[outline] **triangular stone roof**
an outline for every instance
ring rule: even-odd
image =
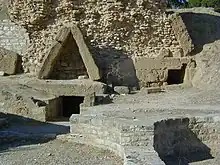
[[[91,80],[97,80],[101,79],[101,76],[100,71],[95,62],[92,55],[89,50],[89,49],[86,44],[82,34],[80,30],[77,26],[73,26],[71,27],[63,27],[59,32],[54,43],[53,44],[49,52],[38,75],[38,78],[43,79],[48,79],[53,71],[54,66],[56,62],[56,61],[61,54],[64,47],[69,36],[72,35],[73,38],[78,48],[78,51],[80,55],[86,69],[88,75]]]

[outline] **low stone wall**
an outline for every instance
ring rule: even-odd
[[[114,152],[120,156],[124,159],[124,165],[144,165],[142,164],[151,165],[165,165],[160,159],[155,151],[154,152],[152,147],[153,143],[153,127],[149,126],[138,125],[127,123],[125,123],[123,119],[119,119],[102,117],[98,117],[90,115],[72,115],[70,119],[71,127],[71,133],[67,138],[63,136],[57,138],[62,139],[95,146],[102,148],[108,149]]]
[[[178,117],[170,118],[156,122],[152,121],[145,125],[141,122],[134,120],[124,119],[126,118],[110,117],[112,118],[96,115],[82,114],[80,115],[72,115],[70,119],[71,133],[68,139],[71,141],[93,145],[114,151],[115,153],[124,158],[124,165],[140,165],[144,164],[149,165],[162,165],[171,163],[176,164],[180,161],[191,163],[190,162],[212,159],[217,153],[217,149],[219,145],[220,135],[220,117],[211,115],[207,116],[190,117],[184,118]]]
[[[71,129],[72,133],[84,134],[93,136],[96,138],[112,142],[122,146],[148,146],[148,145],[151,141],[150,137],[153,135],[147,127],[136,126],[125,124],[123,124],[123,122],[116,121],[112,122],[113,119],[91,117],[91,116],[77,116],[72,115],[70,120],[71,124]]]

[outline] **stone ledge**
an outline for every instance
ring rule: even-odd
[[[208,139],[214,137],[218,141],[219,137],[220,125],[220,117],[215,115],[199,116],[185,118],[177,117],[171,117],[164,120],[161,119],[157,122],[152,120],[150,123],[146,123],[147,126],[139,125],[133,121],[125,121],[121,122],[122,119],[118,118],[107,118],[102,116],[94,115],[74,115],[70,117],[71,127],[71,134],[67,136],[65,135],[57,137],[62,139],[62,138],[70,140],[70,141],[92,145],[110,150],[114,152],[123,158],[124,158],[124,165],[166,165],[161,159],[158,154],[159,153],[163,155],[164,151],[161,147],[165,145],[165,151],[172,153],[173,147],[169,145],[173,141],[177,141],[179,145],[176,147],[180,147],[185,144],[177,137],[174,136],[175,129],[177,132],[186,133],[186,137],[190,137],[187,130],[190,129],[190,133],[191,132],[195,133],[198,137],[190,139],[187,140],[185,148],[187,152],[187,147],[192,153],[195,149],[199,149],[200,144],[194,142],[198,138],[201,140],[201,145],[206,148],[208,148],[204,146],[216,146]],[[155,144],[159,141],[155,141],[155,132],[157,135],[162,135],[165,128],[167,132],[166,136],[161,136],[161,144]],[[206,129],[212,131],[208,134],[212,134],[214,136],[203,136]],[[200,131],[197,131],[197,127],[202,128]],[[169,137],[168,136],[169,130],[171,133]],[[154,125],[154,129],[150,126],[150,125]],[[213,153],[214,155],[215,148],[213,148]],[[215,130],[211,129],[215,127]],[[143,137],[149,137],[146,139]],[[138,142],[134,141],[138,139]],[[156,152],[154,149],[156,146]],[[187,123],[188,120],[189,126]],[[172,128],[175,128],[173,131]],[[147,139],[148,143],[146,143]],[[144,141],[145,143],[141,143]]]

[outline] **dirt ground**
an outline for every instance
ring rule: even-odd
[[[108,151],[81,144],[78,144],[56,140],[53,140],[46,143],[33,145],[22,146],[14,148],[4,151],[0,151],[0,165],[69,165],[73,164],[82,165],[123,165],[122,160],[114,154]]]

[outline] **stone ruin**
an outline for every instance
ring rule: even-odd
[[[97,66],[102,73],[102,82],[117,85],[124,85],[132,87],[145,87],[160,86],[164,84],[171,84],[182,83],[184,79],[182,73],[194,70],[195,61],[190,54],[193,50],[193,45],[187,31],[181,21],[181,17],[176,19],[170,19],[165,12],[165,2],[160,0],[154,1],[147,0],[127,1],[119,1],[115,0],[103,1],[99,0],[89,1],[77,1],[73,0],[53,1],[48,0],[44,1],[30,1],[17,0],[8,2],[8,11],[9,19],[14,23],[17,28],[22,29],[29,38],[26,39],[26,50],[21,52],[19,48],[14,48],[15,43],[12,42],[11,47],[2,45],[4,47],[17,52],[22,56],[23,61],[22,65],[25,73],[31,73],[36,75],[40,72],[47,57],[49,49],[54,46],[53,42],[56,41],[56,37],[61,29],[64,27],[78,26],[92,55]],[[169,80],[175,73],[179,74],[177,80]],[[146,66],[145,61],[152,64]],[[179,34],[185,34],[180,37]]]
[[[180,14],[171,14],[166,12],[166,2],[161,0],[45,0],[12,0],[8,1],[2,1],[4,17],[0,19],[0,67],[1,75],[16,75],[0,77],[1,98],[5,102],[3,112],[11,113],[43,121],[52,121],[63,117],[70,119],[72,132],[82,133],[86,131],[101,139],[104,146],[113,145],[112,149],[126,156],[125,146],[134,145],[141,145],[147,143],[146,139],[134,140],[144,131],[149,132],[142,138],[148,138],[151,128],[137,126],[134,139],[126,136],[134,130],[128,124],[116,125],[109,119],[97,119],[90,116],[75,116],[71,114],[80,114],[82,107],[89,107],[98,104],[107,103],[111,101],[109,93],[129,94],[133,90],[137,90],[141,88],[147,88],[149,93],[159,91],[168,85],[179,84],[185,87],[193,85],[192,81],[197,68],[197,62],[195,56],[201,47],[187,28],[185,20],[187,16]],[[155,148],[163,151],[162,156],[166,152],[174,149],[168,147],[163,150],[163,144],[159,143]],[[182,120],[178,122],[181,128],[182,122],[188,138],[187,124]],[[86,127],[89,120],[94,127],[95,133]],[[102,132],[112,126],[108,137]],[[161,121],[163,125],[169,127],[169,121]],[[95,127],[101,123],[102,130]],[[120,134],[119,138],[113,137]],[[9,89],[8,84],[12,84]]]
[[[57,96],[77,96],[81,97],[90,96],[84,100],[91,100],[83,105],[93,105],[95,101],[89,97],[97,94],[105,93],[110,90],[119,93],[128,93],[134,89],[139,89],[143,87],[160,87],[175,84],[184,84],[191,87],[191,81],[196,70],[196,62],[193,56],[196,48],[187,29],[181,16],[179,15],[170,15],[165,12],[166,2],[158,0],[154,1],[148,0],[124,1],[112,0],[105,1],[97,0],[85,0],[81,1],[73,0],[64,0],[60,1],[42,0],[35,1],[23,0],[14,0],[12,1],[2,1],[4,16],[0,22],[1,32],[5,34],[0,39],[2,48],[12,51],[18,54],[19,58],[18,66],[14,64],[12,59],[5,67],[5,60],[1,60],[1,70],[6,74],[12,74],[21,73],[21,69],[27,75],[31,75],[39,78],[42,84],[49,82],[45,90],[48,92],[51,83],[56,85],[63,84],[71,86],[71,80],[82,81],[93,80],[89,92],[79,92],[83,82],[79,84],[75,83],[74,91],[68,92],[61,91],[53,88],[53,94]],[[96,85],[99,81],[102,86],[97,89],[94,88],[94,82]],[[9,69],[15,69],[19,68],[19,71],[8,72]],[[11,34],[18,31],[23,33],[12,36]],[[8,57],[5,55],[1,54],[0,56]],[[44,114],[43,120],[47,118]]]

